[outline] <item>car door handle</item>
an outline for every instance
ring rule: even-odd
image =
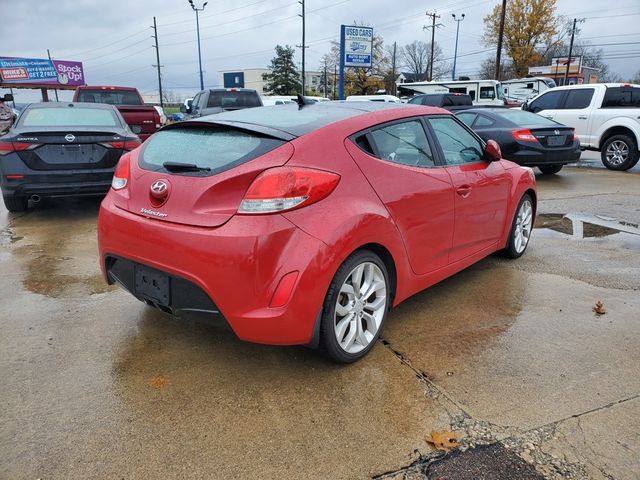
[[[468,185],[462,185],[456,189],[456,193],[459,195],[464,198],[468,197],[471,192],[471,187]]]
[[[589,117],[585,116],[580,116],[577,118],[582,119],[586,119]]]

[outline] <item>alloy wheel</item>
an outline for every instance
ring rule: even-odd
[[[514,232],[514,245],[515,249],[518,254],[522,253],[525,249],[528,243],[530,236],[532,227],[533,215],[533,209],[531,201],[527,198],[522,203],[518,212]]]
[[[334,331],[336,339],[341,349],[350,354],[355,354],[368,347],[375,338],[384,317],[387,301],[387,284],[382,270],[374,262],[363,262],[355,267],[346,278],[340,289],[335,308],[334,323]]]
[[[611,142],[607,148],[605,153],[607,160],[611,165],[615,166],[619,166],[627,160],[629,153],[629,146],[625,142],[618,140]]]

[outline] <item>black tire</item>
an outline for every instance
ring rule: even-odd
[[[521,199],[515,212],[510,231],[507,247],[500,252],[502,256],[513,259],[518,258],[524,254],[529,243],[529,237],[527,239],[524,249],[520,250],[516,245],[516,231],[518,227],[518,217],[523,204],[528,201],[532,208],[531,227],[529,231],[529,235],[533,227],[533,217],[535,210],[535,205],[530,194],[525,194]]]
[[[551,165],[542,165],[538,166],[539,170],[545,175],[554,174],[558,173],[563,167],[563,165],[561,164],[555,164]]]
[[[602,162],[607,169],[618,171],[624,171],[633,167],[637,164],[640,157],[640,153],[633,137],[623,134],[620,134],[609,137],[602,146],[601,152],[601,158]],[[617,157],[615,152],[621,150],[615,147],[622,147],[622,150],[626,149],[626,153],[622,153]]]
[[[351,363],[359,360],[365,356],[374,346],[384,325],[390,307],[391,287],[387,270],[381,259],[371,251],[365,250],[360,250],[349,256],[337,271],[331,283],[324,301],[320,327],[320,350],[334,361],[341,363]],[[356,353],[351,353],[345,350],[339,343],[335,329],[336,319],[336,307],[341,295],[340,291],[343,285],[359,265],[372,263],[378,267],[384,278],[386,289],[384,294],[386,298],[384,306],[381,310],[382,314],[380,323],[375,334],[366,347]],[[345,333],[344,337],[348,336],[348,332],[351,327],[349,324]],[[364,319],[356,320],[361,327]]]
[[[28,198],[24,196],[16,195],[3,195],[3,200],[6,207],[8,211],[13,212],[22,212],[27,210],[28,204]]]

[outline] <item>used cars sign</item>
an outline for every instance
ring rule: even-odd
[[[347,26],[343,25],[341,34],[342,42],[342,47],[344,67],[358,67],[371,68],[372,64],[372,50],[373,28],[369,27]]]

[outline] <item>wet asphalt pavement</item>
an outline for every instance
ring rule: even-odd
[[[352,366],[337,366],[304,347],[270,347],[243,343],[222,327],[160,313],[101,280],[97,259],[96,224],[99,199],[62,199],[47,201],[25,214],[9,214],[0,206],[0,479],[171,478],[498,478],[640,479],[640,174],[604,171],[593,161],[590,168],[567,167],[555,176],[538,176],[540,216],[526,255],[515,262],[494,256],[406,301],[390,314],[382,339],[367,358]],[[433,431],[452,430],[462,438],[459,452],[443,458],[425,439]],[[598,317],[591,308],[601,300],[607,313]],[[463,476],[482,464],[485,476]],[[514,465],[502,473],[497,466]]]

